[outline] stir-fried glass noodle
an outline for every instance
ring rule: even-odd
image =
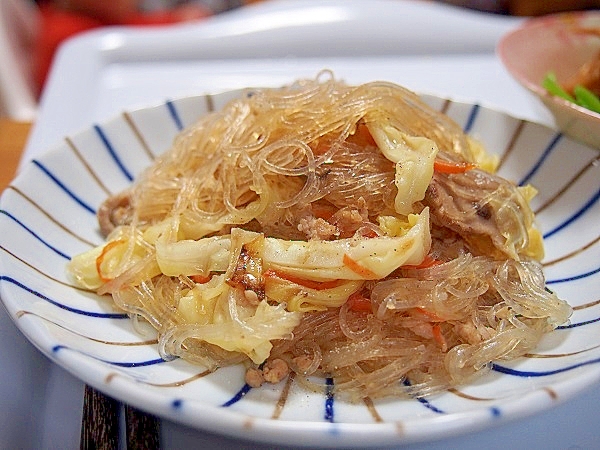
[[[284,88],[257,90],[200,119],[176,138],[171,149],[157,159],[126,192],[108,199],[99,210],[99,221],[107,243],[73,258],[67,269],[80,285],[112,296],[116,305],[136,318],[142,317],[158,330],[160,355],[165,359],[179,357],[212,370],[239,362],[247,365],[246,382],[252,386],[283,380],[292,370],[309,388],[319,388],[325,378],[334,378],[335,392],[353,399],[407,394],[424,395],[464,383],[490,366],[491,361],[513,359],[533,349],[542,336],[567,320],[572,309],[546,289],[539,261],[544,251],[529,203],[536,190],[518,186],[493,174],[497,161],[447,117],[424,104],[414,93],[385,81],[349,87],[325,72],[314,80],[302,80]]]

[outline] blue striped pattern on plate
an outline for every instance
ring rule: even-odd
[[[513,363],[495,362],[489,374],[473,384],[427,399],[378,401],[367,399],[355,405],[337,401],[331,390],[333,379],[323,380],[323,392],[305,392],[292,377],[279,385],[253,389],[243,383],[243,368],[228,367],[211,374],[180,360],[164,361],[158,355],[154,334],[140,335],[126,316],[112,307],[110,300],[73,286],[65,275],[64,266],[70,257],[102,242],[94,213],[106,197],[127,187],[154,158],[168,148],[176,132],[245,91],[235,91],[212,96],[190,97],[127,113],[66,138],[62,145],[29,164],[3,194],[0,205],[0,295],[16,325],[42,352],[90,385],[132,405],[194,427],[271,443],[329,446],[368,446],[430,439],[475,429],[545,409],[598,381],[600,373],[600,153],[543,126],[518,119],[487,108],[434,97],[423,97],[431,106],[448,114],[500,158],[500,174],[520,184],[531,183],[540,190],[533,205],[546,240],[545,270],[548,286],[575,307],[571,322],[545,337],[537,351]]]

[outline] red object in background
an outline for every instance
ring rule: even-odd
[[[164,25],[204,18],[211,15],[210,11],[197,8],[194,13],[178,11],[136,12],[129,15],[123,23],[109,22],[103,21],[89,15],[62,10],[49,3],[40,4],[40,26],[34,53],[35,68],[34,77],[38,90],[38,96],[45,83],[55,53],[61,43],[70,37],[82,32],[102,27],[118,25],[148,26],[153,25]]]

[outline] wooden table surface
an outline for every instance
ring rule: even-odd
[[[0,117],[0,192],[2,192],[5,188],[13,179],[27,140],[28,135],[31,128],[32,124],[27,122],[17,122],[7,118]]]

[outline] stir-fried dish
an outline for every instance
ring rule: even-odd
[[[290,374],[310,389],[319,389],[332,378],[335,392],[353,398],[428,394],[467,382],[490,366],[491,361],[513,359],[533,350],[542,336],[567,320],[572,309],[546,288],[540,264],[544,248],[529,203],[536,189],[517,186],[493,173],[498,161],[447,117],[429,107],[414,93],[388,82],[374,82],[352,87],[325,73],[313,80],[301,80],[284,88],[255,90],[200,119],[178,135],[171,148],[140,176],[128,190],[106,200],[97,216],[107,242],[71,259],[67,270],[80,285],[111,296],[115,304],[134,318],[147,320],[158,332],[160,354],[164,359],[181,358],[212,370],[237,363],[246,365],[246,382],[255,388],[265,382],[278,383]]]

